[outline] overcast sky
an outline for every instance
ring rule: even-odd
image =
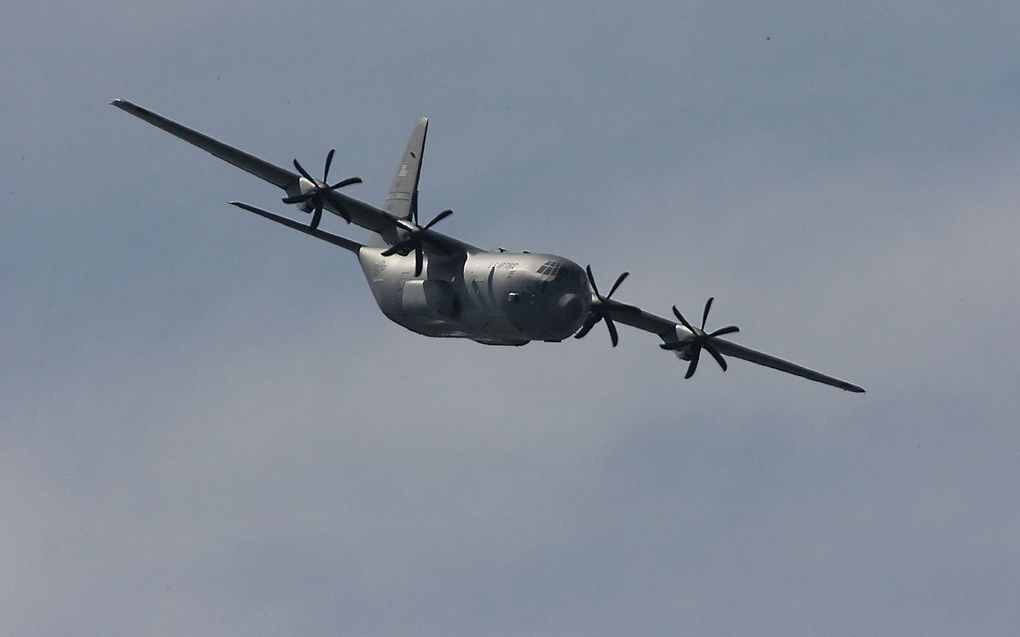
[[[0,45],[0,635],[1008,635],[1020,624],[1020,336],[1020,208],[1020,7],[1006,2],[673,2],[516,4],[479,2],[306,3],[4,2]],[[380,315],[351,254],[226,206],[232,198],[280,211],[279,191],[108,105],[122,96],[284,166],[295,156],[312,168],[335,146],[334,175],[366,178],[349,193],[379,204],[418,114],[432,118],[421,196],[422,215],[453,207],[443,230],[481,247],[554,252],[591,266],[606,286],[623,269],[633,272],[618,297],[664,315],[674,302],[694,314],[715,294],[714,324],[739,324],[741,342],[863,385],[869,393],[853,395],[736,360],[725,375],[707,360],[692,381],[651,335],[624,328],[615,351],[601,325],[585,340],[505,349],[412,335]],[[332,217],[323,226],[365,239]]]

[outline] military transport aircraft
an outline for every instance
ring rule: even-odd
[[[705,304],[701,324],[696,327],[673,305],[674,322],[612,298],[629,273],[623,272],[603,295],[591,270],[557,255],[484,251],[433,229],[453,212],[447,209],[421,225],[418,214],[418,189],[428,123],[423,116],[418,121],[381,209],[338,192],[343,187],[362,182],[357,176],[329,183],[329,173],[335,150],[327,154],[321,180],[311,175],[296,159],[292,162],[297,173],[262,160],[127,101],[117,99],[111,104],[284,190],[283,201],[312,216],[308,225],[237,200],[230,204],[355,253],[381,312],[394,322],[425,336],[467,338],[483,344],[522,346],[534,340],[558,342],[570,337],[583,338],[598,322],[604,322],[614,348],[618,342],[617,322],[654,334],[662,340],[660,347],[689,362],[685,378],[692,377],[705,350],[725,372],[727,355],[853,392],[863,392],[863,388],[720,338],[739,331],[735,325],[709,331],[706,326],[713,299]],[[371,232],[371,240],[364,245],[318,228],[325,210]]]

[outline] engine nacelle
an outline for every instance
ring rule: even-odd
[[[692,338],[692,334],[683,326],[679,324],[675,326],[676,342],[681,345]],[[689,347],[681,347],[677,349],[670,348],[679,360],[691,361],[691,352]]]

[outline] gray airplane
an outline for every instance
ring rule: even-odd
[[[296,173],[265,161],[122,99],[111,104],[220,158],[282,189],[287,196],[281,200],[312,216],[308,225],[236,200],[230,204],[355,253],[381,312],[395,323],[425,336],[467,338],[483,344],[519,346],[535,341],[559,342],[571,336],[582,338],[597,324],[604,321],[614,347],[618,344],[617,322],[651,333],[662,339],[660,347],[689,362],[685,378],[694,374],[704,350],[726,371],[728,355],[852,392],[863,392],[863,388],[720,338],[739,331],[735,325],[708,332],[706,324],[713,300],[706,302],[700,326],[695,326],[674,306],[675,322],[611,298],[629,273],[623,272],[603,295],[591,270],[557,255],[485,251],[435,231],[435,225],[453,213],[446,209],[422,226],[418,216],[418,188],[428,124],[426,117],[419,119],[399,165],[388,196],[381,209],[342,194],[339,189],[362,181],[356,176],[329,184],[329,172],[335,150],[327,155],[321,180],[314,177],[295,159],[293,163]],[[325,210],[371,232],[371,240],[364,245],[318,228]]]

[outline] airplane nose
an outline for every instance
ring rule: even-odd
[[[557,304],[561,314],[561,316],[565,323],[570,324],[574,323],[581,317],[583,310],[583,304],[581,299],[577,294],[571,293],[566,293],[560,297]]]

